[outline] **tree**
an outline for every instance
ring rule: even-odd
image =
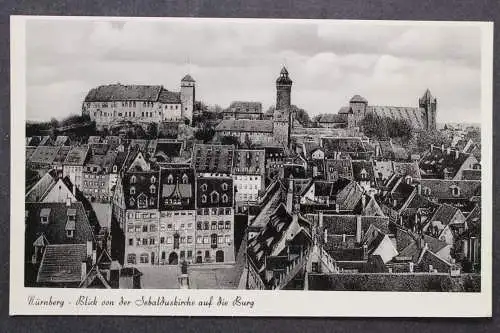
[[[363,130],[364,134],[371,138],[375,138],[380,140],[384,140],[389,138],[398,139],[405,144],[409,142],[412,137],[413,128],[411,126],[405,119],[395,119],[388,117],[380,117],[373,113],[369,113],[361,120],[360,124]]]
[[[158,125],[155,123],[149,123],[147,127],[146,135],[148,138],[149,139],[156,139],[158,136]]]
[[[413,153],[419,154],[429,149],[430,145],[440,146],[443,145],[447,146],[451,144],[451,141],[441,132],[437,130],[433,131],[424,130],[414,131],[413,136],[408,145]]]
[[[220,143],[224,145],[234,145],[235,147],[239,147],[240,145],[240,143],[237,137],[233,136],[224,136],[220,138]]]
[[[195,138],[204,142],[205,143],[209,143],[207,142],[211,141],[215,134],[215,130],[213,128],[209,127],[202,127],[195,132]]]
[[[295,105],[292,105],[290,111],[294,113],[295,117],[295,119],[301,123],[304,127],[310,127],[311,123],[311,120],[308,114],[304,109],[300,108]]]

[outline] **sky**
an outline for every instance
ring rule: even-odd
[[[217,104],[225,108],[234,100],[261,101],[265,110],[276,102],[275,80],[284,64],[287,68],[293,81],[292,103],[304,109],[312,116],[323,113],[336,113],[354,94],[361,94],[372,105],[418,106],[418,99],[428,87],[438,102],[437,122],[474,122],[479,120],[481,92],[481,35],[478,26],[405,24],[385,25],[379,22],[349,23],[342,21],[238,20],[229,21],[209,19],[116,20],[95,18],[91,20],[37,18],[28,20],[26,26],[26,48],[27,120],[48,120],[53,117],[60,119],[81,112],[81,103],[89,90],[99,85],[112,83],[162,85],[168,90],[179,91],[181,78],[188,73],[196,80],[196,99],[210,105]]]

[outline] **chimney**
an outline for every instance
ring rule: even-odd
[[[455,150],[455,159],[458,159],[459,157],[459,153],[461,153],[457,150]]]
[[[421,186],[420,182],[417,186],[417,191],[418,195],[421,195]]]
[[[95,264],[97,259],[96,250],[93,250],[92,253],[92,265],[93,265]]]
[[[346,241],[346,235],[344,232],[342,235],[342,242],[345,243]]]
[[[72,189],[73,196],[77,197],[76,196],[76,186],[74,183]]]
[[[319,228],[323,228],[323,216],[324,218],[323,213],[324,215],[323,211],[319,211],[318,214],[318,220]]]
[[[412,273],[414,272],[414,264],[413,262],[409,262],[409,272]]]
[[[444,144],[442,144],[441,146],[441,150],[443,153],[445,149],[444,148]]]
[[[87,241],[87,257],[91,257],[92,255],[93,250],[93,246],[92,241]]]
[[[429,265],[428,267],[429,273],[433,273],[434,271],[433,265]]]
[[[288,213],[292,213],[293,209],[293,201],[294,191],[293,186],[294,188],[294,182],[292,178],[290,178],[289,181],[287,193],[286,202],[286,209]]]
[[[110,274],[109,283],[112,289],[118,289],[119,287],[120,273],[120,266],[118,262],[119,261],[113,260],[110,267]]]
[[[362,235],[362,219],[361,215],[357,215],[356,218],[356,243],[358,243],[358,245],[361,241]]]
[[[87,274],[87,263],[84,261],[82,261],[81,264],[81,280],[82,282],[85,278]]]
[[[362,248],[363,248],[363,260],[367,260],[368,259],[368,255],[367,246],[365,243]]]
[[[326,227],[324,230],[324,236],[323,234],[324,238],[324,244],[327,244],[328,242],[328,230]]]
[[[434,148],[434,146],[432,143],[430,146],[430,151],[432,152]]]
[[[364,193],[361,198],[362,208],[363,212],[366,206],[366,196]]]
[[[338,203],[335,204],[335,209],[336,213],[339,213],[340,208]]]
[[[446,150],[447,155],[450,155],[451,153],[451,149],[449,146]]]

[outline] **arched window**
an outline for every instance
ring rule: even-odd
[[[207,197],[204,193],[201,197],[201,199],[202,203],[206,203],[207,201]]]
[[[172,184],[173,182],[173,178],[172,174],[169,174],[167,178],[167,182],[168,184]]]
[[[152,176],[151,178],[151,182],[152,184],[156,182],[156,180],[155,176]]]
[[[207,189],[207,184],[202,184],[201,189],[203,190],[201,191],[206,191]]]
[[[155,194],[156,193],[156,189],[155,185],[151,185],[150,188],[150,192],[151,194]]]
[[[451,187],[452,195],[456,197],[460,196],[460,188],[456,186],[453,186]]]
[[[142,253],[140,256],[140,263],[148,263],[149,261],[149,255],[146,253]]]
[[[222,197],[222,203],[227,203],[228,201],[228,196],[225,194],[223,194]]]
[[[132,175],[130,179],[130,184],[135,184],[136,182],[136,176],[134,175]]]
[[[188,176],[185,174],[183,174],[182,178],[182,182],[183,184],[187,184],[188,182]]]
[[[135,195],[136,191],[135,192],[135,187],[133,186],[131,187],[130,188],[130,193],[131,195]]]
[[[116,173],[117,171],[117,167],[115,164],[113,167],[113,173]]]
[[[222,190],[226,191],[228,188],[228,187],[227,183],[223,183],[222,186]]]
[[[219,194],[217,192],[213,192],[210,194],[211,198],[211,202],[214,203],[218,203],[219,201]]]

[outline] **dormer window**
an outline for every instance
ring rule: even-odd
[[[182,178],[182,182],[183,184],[187,184],[188,182],[188,176],[185,174],[183,174]]]
[[[173,182],[173,178],[172,174],[169,174],[167,178],[167,182],[168,184],[172,184]]]
[[[213,192],[210,194],[211,198],[211,202],[214,203],[218,203],[219,201],[219,194],[217,192]]]
[[[74,230],[66,230],[66,234],[68,238],[73,238],[74,234]]]
[[[223,191],[227,191],[228,187],[227,183],[223,183],[222,185],[222,189]]]
[[[113,173],[116,173],[117,171],[117,167],[115,164],[113,167]]]
[[[207,184],[202,184],[201,188],[203,192],[204,191],[207,191]]]
[[[227,203],[228,201],[228,196],[225,194],[223,194],[222,197],[222,203]]]
[[[207,197],[204,193],[201,197],[201,199],[202,203],[206,203],[207,201]]]
[[[156,189],[155,185],[151,185],[150,188],[150,192],[151,194],[155,194],[156,193]]]
[[[130,189],[130,193],[131,195],[135,195],[136,191],[135,192],[135,187],[131,187]]]
[[[134,175],[132,175],[130,179],[130,184],[135,184],[136,182],[136,176]]]
[[[151,182],[153,185],[156,181],[156,180],[155,176],[152,176],[151,178]]]
[[[460,188],[456,186],[451,186],[450,188],[453,196],[456,197],[460,196]]]
[[[429,196],[431,193],[431,189],[427,187],[424,187],[423,191],[424,195]]]
[[[43,224],[47,224],[49,223],[50,209],[51,208],[43,208],[40,213],[41,223]]]
[[[138,208],[147,208],[147,202],[148,204],[147,198],[145,194],[141,193],[137,199],[137,202]]]

